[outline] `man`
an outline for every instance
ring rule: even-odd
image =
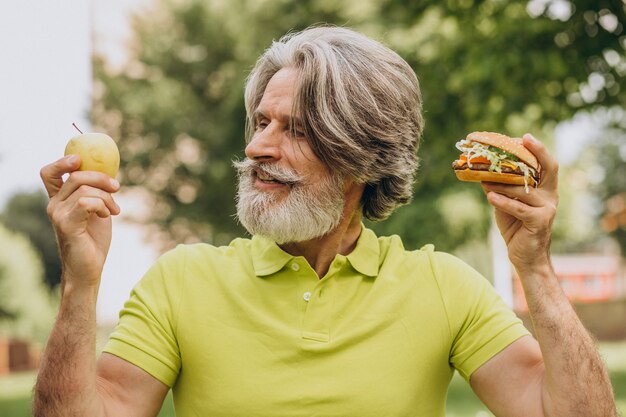
[[[540,142],[526,134],[523,142],[543,166],[541,185],[525,194],[524,187],[482,184],[508,246],[509,256],[523,282],[537,338],[532,338],[483,278],[454,257],[433,251],[430,244],[418,251],[405,251],[399,237],[378,237],[362,226],[362,217],[380,220],[409,200],[417,161],[416,152],[423,125],[418,82],[410,67],[393,51],[362,35],[343,28],[317,27],[286,36],[265,52],[250,75],[245,93],[249,130],[245,161],[236,164],[239,173],[238,218],[253,236],[219,248],[204,244],[181,246],[161,257],[136,287],[121,314],[120,322],[99,360],[95,359],[95,307],[100,276],[110,241],[112,216],[120,212],[112,197],[120,185],[97,172],[77,172],[78,158],[69,156],[43,168],[41,174],[50,196],[49,213],[56,229],[64,267],[61,309],[44,354],[35,393],[35,416],[156,416],[168,389],[173,388],[177,416],[444,416],[446,389],[456,368],[490,409],[498,416],[616,416],[610,381],[595,346],[560,289],[549,260],[550,231],[557,204],[557,163]]]

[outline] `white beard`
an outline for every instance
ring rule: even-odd
[[[345,201],[341,178],[330,176],[317,183],[309,183],[294,171],[280,167],[275,164],[261,163],[248,159],[233,163],[238,172],[237,215],[239,221],[250,234],[263,236],[280,244],[305,241],[324,236],[336,228],[342,219]],[[279,197],[276,193],[259,191],[254,185],[255,178],[254,170],[260,170],[278,181],[289,184],[290,188],[286,196]]]

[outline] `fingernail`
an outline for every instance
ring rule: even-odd
[[[76,164],[74,163],[78,162],[79,158],[77,155],[73,154],[67,157],[67,162],[69,162],[71,164]]]
[[[111,178],[110,181],[111,185],[115,188],[117,189],[120,185],[119,182],[115,179]]]

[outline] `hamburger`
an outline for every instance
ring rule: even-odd
[[[464,181],[479,182],[483,181],[517,185],[524,185],[527,194],[529,186],[537,186],[539,182],[540,167],[536,158],[528,149],[523,146],[521,139],[507,136],[499,133],[489,132],[471,132],[466,138],[456,142],[456,148],[463,153],[453,162],[452,166],[458,179]]]

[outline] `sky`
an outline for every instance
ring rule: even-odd
[[[77,133],[72,126],[73,121],[84,131],[91,130],[87,116],[90,103],[91,85],[91,53],[93,44],[106,54],[114,65],[120,65],[124,59],[124,44],[130,35],[127,12],[140,9],[148,0],[65,0],[61,2],[41,0],[0,1],[0,179],[0,210],[14,193],[45,190],[38,175],[41,167],[63,156],[66,142]],[[145,242],[143,228],[128,223],[122,215],[114,219],[113,240],[103,275],[97,308],[98,320],[103,323],[114,322],[133,285],[138,281],[157,255],[157,250]],[[141,204],[128,196],[117,200],[123,212],[138,210]]]

